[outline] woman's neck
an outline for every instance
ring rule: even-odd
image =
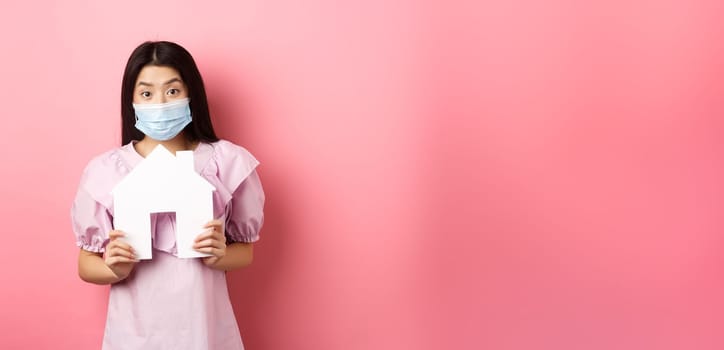
[[[161,144],[174,155],[177,151],[194,150],[199,143],[190,141],[182,133],[171,139],[166,141],[155,140],[146,136],[142,140],[135,144],[135,148],[138,153],[144,157],[146,157],[157,145]]]

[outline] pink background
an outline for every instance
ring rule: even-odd
[[[3,250],[0,256],[0,349],[98,349],[103,332],[107,288],[85,284],[76,276],[76,255],[68,212],[83,167],[91,157],[119,144],[119,84],[126,58],[137,44],[148,39],[176,40],[193,52],[207,84],[213,118],[219,135],[247,147],[263,162],[259,171],[268,194],[267,219],[252,267],[229,274],[232,297],[247,349],[724,349],[723,163],[724,9],[721,1],[327,1],[122,1],[4,2],[0,11],[2,137],[1,141]]]

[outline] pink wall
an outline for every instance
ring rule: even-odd
[[[268,196],[267,221],[253,267],[229,274],[234,304],[247,348],[254,349],[724,349],[724,288],[722,151],[724,74],[723,8],[720,1],[520,1],[358,1],[135,2],[77,1],[3,4],[0,13],[0,95],[4,130],[0,150],[5,171],[0,185],[5,244],[0,263],[1,288],[0,349],[97,349],[102,336],[107,288],[84,284],[76,276],[75,255],[68,210],[83,167],[91,157],[117,144],[119,136],[118,106],[121,71],[131,50],[144,39],[168,39],[180,42],[194,54],[206,81],[218,134],[247,147],[263,162],[260,171]]]

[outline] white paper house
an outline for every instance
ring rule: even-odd
[[[152,259],[151,228],[151,213],[174,212],[176,216],[176,244],[179,258],[209,256],[193,250],[193,244],[196,237],[205,230],[202,225],[213,219],[213,208],[212,193],[216,188],[194,171],[193,151],[178,151],[175,156],[159,144],[154,150],[114,187],[112,191],[114,207],[114,229],[123,231],[126,235],[124,240],[134,248],[138,259]]]

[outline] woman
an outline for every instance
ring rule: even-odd
[[[171,42],[145,42],[135,49],[128,60],[123,78],[121,97],[122,131],[122,146],[95,157],[85,168],[71,212],[74,231],[79,248],[78,271],[81,279],[90,283],[111,285],[103,349],[244,349],[228,295],[225,272],[250,265],[253,255],[253,242],[258,240],[263,221],[264,192],[255,169],[260,163],[244,148],[217,138],[212,127],[202,78],[192,57],[183,47]],[[183,150],[193,150],[195,170],[216,188],[213,199],[215,219],[201,228],[193,249],[210,255],[199,259],[181,259],[176,257],[177,249],[174,235],[175,219],[172,213],[155,213],[151,217],[153,260],[137,261],[131,246],[123,242],[124,233],[113,229],[113,201],[110,190],[160,143],[172,153]]]

